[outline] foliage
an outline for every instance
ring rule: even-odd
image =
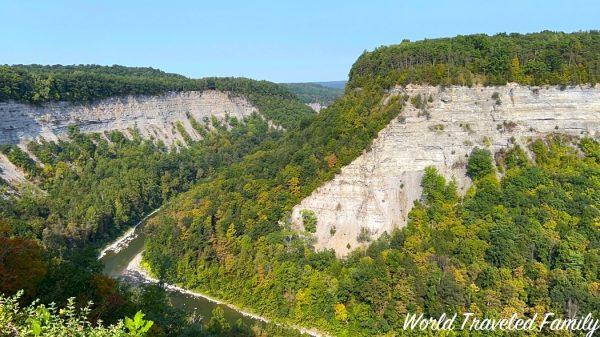
[[[212,312],[212,316],[208,322],[206,329],[207,333],[211,335],[218,336],[222,335],[231,328],[229,324],[225,319],[223,309],[217,306]]]
[[[364,52],[355,63],[350,71],[348,88],[356,88],[375,81],[383,87],[412,83],[438,85],[471,85],[477,83],[488,85],[501,85],[511,81],[527,85],[540,85],[549,84],[572,85],[587,83],[596,84],[600,79],[600,33],[596,31],[567,33],[545,31],[540,33],[526,34],[507,34],[503,33],[492,36],[481,34],[460,36],[411,42],[407,40],[397,45],[379,47],[371,52]]]
[[[16,293],[18,290],[25,289],[28,295],[35,295],[37,286],[46,273],[47,269],[47,264],[43,256],[42,248],[34,241],[16,237],[12,238],[3,237],[0,231],[0,293]]]
[[[302,219],[304,228],[307,232],[311,233],[315,233],[317,228],[317,220],[316,216],[314,212],[309,210],[304,210],[300,213],[302,213]]]
[[[210,176],[220,168],[239,160],[262,142],[280,136],[281,132],[269,128],[263,119],[255,115],[243,121],[229,120],[229,127],[215,122],[211,128],[204,126],[205,137],[188,148],[172,151],[138,137],[128,139],[118,132],[108,133],[108,140],[97,135],[86,135],[72,128],[69,140],[56,143],[43,141],[30,143],[29,148],[44,165],[43,171],[38,172],[39,185],[48,195],[34,194],[24,194],[21,198],[5,200],[7,207],[0,211],[10,221],[9,234],[42,240],[44,246],[59,254],[66,248],[92,243],[100,244],[124,230],[174,195],[190,187],[193,182]]]
[[[344,90],[337,88],[327,87],[317,83],[283,83],[282,85],[288,88],[292,92],[304,103],[319,103],[326,106],[330,105],[338,98],[342,96]]]
[[[128,317],[125,318],[125,326],[129,332],[132,337],[141,337],[145,336],[149,329],[152,327],[153,323],[152,321],[148,321],[143,319],[144,315],[140,310],[135,315],[133,319]]]
[[[492,159],[491,151],[484,149],[477,148],[473,149],[468,159],[467,168],[467,174],[470,178],[475,179],[479,179],[489,174],[494,172],[494,165]]]
[[[600,165],[593,153],[583,157],[567,137],[554,136],[530,143],[529,150],[535,153],[535,162],[531,162],[515,147],[508,152],[520,160],[507,160],[503,163],[504,177],[499,181],[494,174],[478,174],[473,188],[464,198],[458,197],[456,183],[447,181],[433,168],[427,169],[422,181],[423,197],[410,212],[408,226],[382,236],[363,250],[357,250],[344,259],[336,259],[332,251],[315,252],[301,235],[274,225],[272,231],[255,237],[251,226],[225,230],[222,224],[227,209],[258,210],[268,219],[279,219],[278,209],[271,204],[256,208],[241,199],[235,201],[239,207],[220,207],[225,199],[201,196],[196,189],[182,195],[152,222],[145,258],[155,268],[161,255],[175,260],[166,273],[168,279],[253,309],[259,313],[294,323],[311,326],[339,335],[364,336],[401,333],[404,316],[407,312],[422,312],[430,317],[445,312],[474,312],[487,317],[497,317],[509,313],[554,312],[566,315],[591,312],[597,316],[600,305],[597,293],[600,234],[597,225],[600,215],[598,210]],[[241,211],[238,218],[228,216],[224,224],[248,224],[251,219]],[[596,141],[586,139],[579,144],[585,149],[598,149]],[[220,190],[235,181],[214,182]],[[259,198],[246,200],[258,200],[269,195],[258,192]],[[247,186],[258,186],[246,179]],[[286,186],[282,178],[279,189]],[[219,200],[213,207],[212,200]]]
[[[78,311],[75,307],[73,298],[68,301],[68,305],[60,310],[53,305],[47,306],[34,303],[26,307],[22,308],[19,304],[19,299],[22,293],[18,293],[14,296],[10,297],[0,294],[0,335],[12,336],[81,337],[120,337],[133,336],[142,337],[146,335],[143,331],[135,334],[128,333],[121,321],[107,327],[100,325],[95,325],[86,319],[90,311],[89,306]],[[153,322],[146,322],[145,325],[151,325]]]
[[[0,101],[11,99],[24,102],[37,103],[49,101],[91,102],[95,100],[120,95],[136,95],[147,94],[151,95],[171,91],[193,90],[197,87],[193,81],[179,75],[166,73],[152,68],[134,68],[118,66],[79,65],[67,66],[15,65],[15,66],[0,66]]]

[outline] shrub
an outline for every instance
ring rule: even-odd
[[[302,218],[303,224],[305,231],[306,231],[310,233],[315,233],[316,231],[317,220],[316,216],[314,212],[310,210],[302,210]]]
[[[366,227],[361,227],[360,232],[357,238],[358,243],[369,242],[371,241],[371,234],[370,230]]]
[[[467,167],[467,174],[470,178],[474,179],[478,179],[486,175],[494,172],[494,165],[492,161],[492,156],[490,151],[485,149],[475,148],[471,153],[468,160]]]
[[[495,104],[497,105],[501,105],[501,103],[500,94],[498,92],[494,92],[491,97],[491,98],[495,100]]]
[[[19,300],[22,295],[22,291],[11,297],[0,294],[0,335],[17,336],[43,336],[47,337],[62,336],[101,337],[143,337],[154,322],[143,319],[143,314],[139,311],[132,320],[128,318],[126,325],[121,321],[109,326],[103,326],[100,321],[97,325],[88,322],[87,317],[90,313],[89,306],[77,311],[74,304],[74,298],[69,299],[67,307],[59,310],[53,304],[46,306],[35,302],[27,307],[20,307]]]

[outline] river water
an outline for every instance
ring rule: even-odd
[[[133,283],[140,282],[143,278],[138,274],[127,269],[131,261],[143,251],[145,237],[142,229],[144,221],[135,227],[118,240],[118,244],[114,244],[108,247],[114,248],[103,250],[99,259],[104,265],[104,274],[113,278],[120,278]],[[205,298],[196,296],[172,288],[165,290],[172,305],[185,311],[190,313],[195,312],[206,320],[211,316],[211,311],[218,306],[223,309],[225,317],[232,326],[239,318],[248,326],[265,323],[261,320],[250,317],[226,305],[213,302]]]

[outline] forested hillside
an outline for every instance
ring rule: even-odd
[[[166,73],[152,68],[137,68],[118,66],[79,65],[77,66],[5,65],[0,67],[0,102],[11,100],[28,103],[39,104],[50,101],[64,101],[85,104],[106,98],[130,95],[156,95],[172,91],[200,91],[214,89],[244,96],[256,106],[264,116],[277,124],[286,128],[294,127],[302,119],[312,114],[311,109],[299,106],[296,95],[284,87],[267,81],[257,81],[244,78],[212,78],[192,79],[179,75]]]
[[[398,71],[389,60],[403,59],[402,50],[391,49],[383,61],[368,53],[358,60],[351,73],[350,88],[342,98],[323,111],[302,129],[287,133],[283,139],[263,144],[259,150],[175,199],[150,223],[144,258],[159,278],[208,293],[280,320],[314,327],[342,336],[400,334],[405,312],[422,312],[431,317],[446,312],[472,312],[489,317],[505,316],[509,313],[556,312],[562,315],[585,312],[598,313],[600,306],[598,292],[599,206],[600,147],[596,140],[572,138],[558,135],[528,141],[527,150],[514,145],[508,152],[494,154],[474,148],[466,168],[475,183],[465,197],[458,196],[454,182],[448,182],[432,168],[423,177],[423,197],[411,212],[408,226],[387,235],[342,259],[337,259],[333,251],[314,252],[311,234],[317,221],[309,213],[304,216],[306,232],[292,230],[288,221],[290,208],[367,149],[378,131],[400,113],[408,97],[398,96],[388,100],[385,89],[394,84],[421,83],[443,84],[464,83],[447,74],[469,74],[471,80],[487,84],[503,83],[509,80],[502,71],[486,72],[496,61],[494,52],[501,53],[504,41],[530,41],[532,45],[523,53],[538,49],[551,54],[550,41],[568,38],[574,40],[573,61],[584,66],[586,77],[578,77],[574,83],[595,82],[597,62],[596,32],[567,35],[550,33],[505,37],[471,36],[463,39],[485,41],[478,59],[466,55],[463,63],[447,67],[433,58],[432,66],[420,61]],[[532,84],[553,83],[557,71],[531,73],[532,62],[526,56],[524,71],[517,73]],[[413,52],[427,59],[431,54],[428,41],[415,43]],[[442,69],[438,79],[428,77],[431,69]],[[447,41],[462,41],[462,36]]]
[[[251,336],[262,333],[262,328],[254,330],[242,325],[229,327],[218,312],[213,321],[189,324],[185,314],[169,307],[162,289],[155,287],[132,289],[101,274],[102,266],[96,259],[98,247],[140,220],[143,216],[199,181],[209,180],[226,167],[240,160],[263,143],[281,138],[286,131],[270,126],[271,122],[291,130],[297,129],[315,114],[286,89],[273,83],[241,79],[215,79],[193,80],[206,88],[217,89],[246,97],[260,112],[240,121],[232,117],[221,123],[215,119],[198,121],[190,117],[190,123],[203,138],[198,141],[187,141],[188,146],[174,150],[139,136],[135,129],[129,130],[133,137],[129,138],[117,130],[103,135],[81,133],[75,125],[69,129],[68,138],[57,142],[34,141],[27,144],[27,150],[37,158],[36,162],[17,145],[1,145],[0,149],[10,161],[25,172],[32,185],[0,197],[0,293],[13,294],[22,289],[21,303],[26,303],[36,298],[46,304],[53,302],[63,307],[71,297],[76,308],[85,306],[89,300],[94,302],[87,317],[94,322],[98,319],[114,324],[126,315],[132,316],[139,308],[155,323],[149,333],[154,336],[206,335],[197,331],[205,323],[210,335],[236,335]],[[106,71],[120,80],[140,77],[140,81],[152,81],[156,78],[180,80],[179,76],[165,74],[156,70],[116,67],[52,67],[60,70],[48,72],[47,66],[40,71],[52,78],[61,72],[96,79],[101,87],[113,82],[102,79]],[[130,87],[125,86],[116,91],[102,92],[80,86],[86,97],[97,97],[125,92]],[[19,313],[10,324],[30,324],[18,319],[27,313]],[[29,74],[37,74],[39,67],[26,67]],[[141,95],[155,93],[139,87]],[[267,326],[275,332],[282,329],[274,326]],[[118,335],[119,328],[106,335]],[[8,301],[0,305],[11,305]],[[98,331],[90,330],[90,335]]]
[[[205,291],[280,319],[318,327],[341,336],[370,335],[389,332],[400,333],[405,313],[422,312],[433,317],[445,312],[472,312],[489,317],[507,316],[513,313],[554,312],[568,315],[580,312],[598,314],[600,304],[597,290],[600,235],[596,224],[600,215],[598,210],[600,165],[600,144],[587,138],[573,145],[570,139],[557,136],[531,143],[530,148],[536,159],[532,162],[521,148],[515,147],[498,157],[499,168],[505,172],[504,178],[498,179],[491,154],[484,150],[475,150],[468,162],[468,172],[476,183],[464,198],[458,197],[454,182],[449,183],[432,168],[423,177],[423,199],[411,212],[408,226],[374,241],[367,250],[358,250],[343,260],[336,259],[333,251],[315,252],[310,249],[310,238],[288,230],[273,222],[271,233],[259,236],[250,228],[237,229],[235,223],[253,224],[251,219],[241,222],[232,217],[237,213],[241,216],[259,201],[235,202],[241,210],[219,217],[225,210],[214,196],[205,199],[197,190],[183,196],[154,222],[145,257],[151,264],[155,273],[166,280],[178,281],[188,287]],[[262,218],[282,216],[277,207],[271,212],[266,204],[253,209]],[[282,190],[290,187],[282,184],[275,188]],[[261,198],[267,199],[267,193],[260,193]],[[227,181],[217,186],[227,186]]]
[[[331,105],[335,99],[339,98],[344,93],[343,89],[323,86],[323,85],[316,83],[283,83],[283,85],[295,94],[302,101],[307,104],[312,103],[319,103],[325,106]]]
[[[490,36],[482,34],[461,36],[411,42],[407,40],[397,45],[383,46],[372,51],[363,53],[352,67],[348,87],[356,88],[374,80],[384,87],[414,83],[438,85],[472,85],[478,83],[488,85],[501,85],[511,81],[527,85],[542,85],[546,84],[569,85],[588,83],[594,84],[600,81],[600,32],[596,31],[569,33],[544,32],[529,34],[501,34]]]

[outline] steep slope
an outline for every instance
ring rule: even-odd
[[[23,184],[27,181],[25,176],[22,170],[15,166],[4,154],[0,154],[0,187],[3,181],[10,186],[18,186]]]
[[[186,132],[192,140],[197,140],[201,137],[191,124],[192,119],[198,122],[214,117],[223,122],[227,116],[234,117],[240,120],[258,111],[245,97],[215,90],[205,91],[172,92],[154,96],[130,96],[104,99],[90,104],[77,104],[66,102],[52,102],[36,105],[14,102],[0,102],[0,143],[17,143],[41,137],[47,140],[55,140],[66,135],[70,125],[77,125],[82,132],[101,132],[116,130],[125,131],[136,128],[144,138],[162,141],[170,147],[178,141],[184,145],[187,135],[183,135],[182,131]],[[180,122],[183,130],[176,126]]]
[[[85,133],[98,133],[106,139],[109,132],[118,131],[130,139],[139,135],[143,139],[161,142],[169,148],[188,146],[199,140],[206,131],[205,127],[214,127],[214,122],[226,125],[239,123],[255,114],[277,129],[294,129],[314,114],[312,110],[300,102],[295,95],[284,87],[267,81],[258,81],[242,78],[214,78],[192,79],[150,68],[136,68],[116,66],[108,67],[91,65],[61,66],[18,65],[14,66],[0,66],[0,144],[17,144],[27,152],[27,143],[33,139],[48,141],[67,140],[72,125]],[[14,185],[25,178],[13,179],[15,171],[0,161],[0,177]]]
[[[333,180],[320,187],[293,209],[292,220],[297,228],[302,228],[302,211],[307,210],[313,211],[317,217],[316,249],[334,249],[338,255],[345,255],[358,246],[360,233],[367,231],[371,239],[375,239],[385,232],[391,233],[392,229],[404,226],[414,201],[420,198],[422,189],[420,185],[425,167],[434,166],[447,178],[456,180],[463,193],[469,185],[469,179],[465,174],[466,158],[475,147],[488,148],[494,153],[516,144],[525,145],[530,140],[555,132],[577,136],[600,137],[600,87],[572,87],[561,89],[557,87],[537,88],[511,84],[498,87],[464,87],[454,86],[446,88],[426,86],[397,87],[391,90],[390,95],[408,95],[419,108],[411,104],[406,107],[400,117],[394,120],[379,133],[370,150],[345,167]]]
[[[595,311],[599,308],[596,294],[598,250],[598,143],[590,138],[579,139],[571,135],[598,137],[597,87],[592,87],[598,74],[598,32],[568,34],[545,32],[541,34],[479,35],[404,44],[363,54],[353,68],[344,96],[312,119],[278,141],[266,143],[260,149],[171,201],[148,223],[144,259],[158,278],[222,298],[269,317],[316,327],[340,336],[400,335],[405,313],[418,312],[434,317],[441,312],[477,312],[492,318],[507,313]],[[371,219],[355,219],[354,209],[374,215],[373,227],[401,225],[413,199],[422,191],[422,199],[411,208],[408,225],[374,241],[366,226],[360,241],[372,240],[367,247],[359,247],[340,260],[332,250],[324,250],[322,237],[336,237],[341,229],[320,225],[319,208],[326,208],[336,225],[345,220],[354,224]],[[463,188],[466,184],[464,161],[469,172],[482,167],[465,197],[434,168],[422,169],[427,165],[438,165],[446,176],[454,174]],[[513,147],[499,156],[496,166],[490,151],[480,150],[465,158],[475,147],[502,149],[514,142],[528,147]],[[307,197],[316,213],[302,213],[304,228],[298,223],[301,199]],[[538,88],[508,84],[513,80],[523,85],[556,84],[560,87]],[[396,87],[410,83],[444,85],[446,89],[429,86]],[[344,242],[339,255],[345,255],[348,241]],[[316,189],[325,197],[311,199]],[[568,134],[539,138],[552,132]],[[522,149],[536,154],[528,159]],[[335,219],[340,210],[347,219]],[[293,212],[296,224],[288,223]]]

